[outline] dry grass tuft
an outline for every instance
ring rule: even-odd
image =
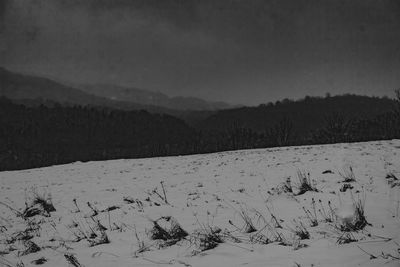
[[[213,227],[208,224],[207,225],[201,224],[196,215],[195,215],[197,223],[200,227],[199,229],[195,230],[193,234],[191,234],[190,238],[190,242],[195,245],[196,249],[192,253],[192,255],[196,255],[204,251],[213,249],[219,245],[217,244],[223,243],[223,235],[231,237],[233,236],[229,233],[223,233],[219,227]]]
[[[193,256],[199,253],[204,251],[213,249],[219,245],[217,244],[223,243],[223,240],[221,236],[221,229],[217,228],[208,227],[204,227],[201,229],[196,231],[191,235],[193,243],[195,244],[196,248],[197,249],[193,252]]]
[[[37,265],[41,265],[47,262],[47,259],[45,257],[41,257],[41,258],[31,261],[31,263]]]
[[[341,192],[346,192],[349,188],[350,190],[354,188],[350,183],[344,183],[339,190]]]
[[[51,194],[45,194],[47,193],[40,194],[37,192],[35,188],[34,188],[28,193],[30,194],[25,196],[25,208],[21,215],[24,219],[25,219],[38,215],[49,217],[51,212],[57,211],[56,210],[52,202]]]
[[[88,238],[89,245],[90,247],[97,246],[102,244],[106,244],[110,243],[110,241],[105,231],[103,230],[101,230],[99,235],[94,238]]]
[[[341,173],[340,171],[338,172],[339,174],[343,179],[343,181],[341,182],[348,183],[355,182],[356,180],[354,172],[352,166],[348,166],[347,168],[343,168],[343,170]]]
[[[335,214],[334,210],[331,205],[331,203],[332,202],[328,201],[328,205],[329,209],[325,209],[324,205],[323,205],[321,200],[317,201],[319,202],[320,207],[318,210],[318,211],[326,223],[330,223],[334,222],[335,218]]]
[[[354,236],[352,233],[348,232],[345,232],[341,234],[337,239],[336,243],[339,244],[346,244],[354,242],[356,242],[358,241]]]
[[[251,218],[246,210],[242,207],[241,206],[239,213],[239,214],[243,220],[245,224],[242,229],[243,232],[246,233],[252,233],[257,231],[257,230],[253,223]]]
[[[400,188],[400,180],[391,172],[387,174],[386,177],[387,182],[390,187],[393,188],[397,186],[399,186]]]
[[[23,242],[25,249],[26,250],[18,252],[18,256],[22,256],[27,255],[33,253],[35,253],[41,250],[39,246],[32,241],[31,240],[27,240]]]
[[[293,218],[293,222],[295,226],[295,228],[293,229],[289,229],[301,240],[310,239],[310,234],[309,232],[301,221],[297,221],[294,219]]]
[[[91,247],[103,244],[107,244],[111,242],[110,241],[107,234],[106,233],[107,228],[105,227],[97,220],[98,221],[94,221],[96,224],[96,229],[94,229],[91,228],[91,234],[87,239]],[[96,234],[95,230],[98,232]]]
[[[316,203],[313,197],[312,199],[311,208],[311,212],[310,210],[305,208],[306,207],[302,207],[303,211],[305,212],[306,216],[310,222],[310,226],[313,227],[318,226],[318,221],[316,209]]]
[[[318,191],[314,184],[315,184],[315,181],[312,181],[310,177],[310,173],[307,173],[303,171],[299,170],[297,171],[297,175],[299,182],[298,186],[297,184],[298,192],[297,191],[296,195],[301,195],[309,191],[314,192],[318,192]]]
[[[354,209],[354,215],[351,221],[347,221],[341,224],[339,228],[340,228],[340,230],[344,232],[357,231],[364,229],[365,226],[370,225],[366,219],[364,211],[365,211],[365,194],[363,198],[359,197],[356,201],[353,196],[352,194],[352,198]]]
[[[71,265],[75,267],[83,267],[85,266],[81,264],[73,254],[67,253],[65,254],[64,255],[64,256],[67,262]]]
[[[149,235],[150,239],[155,240],[161,240],[164,242],[158,245],[162,247],[170,246],[175,244],[181,240],[188,236],[188,234],[180,225],[175,218],[169,216],[165,216],[167,217],[162,217],[156,220],[157,221],[152,221],[154,227],[149,231]]]

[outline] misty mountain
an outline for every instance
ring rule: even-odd
[[[20,74],[9,71],[3,68],[0,68],[0,95],[15,100],[19,100],[28,99],[26,100],[39,99],[57,102],[63,104],[95,105],[115,106],[111,102],[106,99],[93,96],[77,89],[65,86],[46,78]]]
[[[226,107],[224,103],[210,103],[197,98],[179,97],[171,98],[161,93],[132,88],[128,88],[114,85],[86,85],[77,89],[72,86],[67,86],[46,78],[20,74],[11,72],[0,67],[0,96],[4,96],[18,103],[28,106],[38,106],[42,104],[49,106],[55,106],[57,102],[68,106],[77,105],[126,110],[146,110],[152,113],[164,113],[184,120],[188,125],[201,131],[214,132],[228,131],[234,127],[246,128],[260,133],[274,126],[284,118],[289,118],[293,123],[293,127],[297,135],[306,136],[312,131],[321,127],[325,122],[328,115],[338,111],[348,119],[369,119],[393,109],[395,101],[388,98],[383,98],[353,95],[347,95],[327,97],[308,97],[295,101],[286,99],[275,103],[263,104],[256,107],[244,107],[221,110],[214,110],[218,107]]]
[[[174,116],[182,119],[191,126],[196,125],[209,116],[215,113],[217,107],[221,108],[229,106],[222,102],[210,103],[198,98],[182,97],[177,97],[171,98],[161,93],[132,88],[127,88],[114,85],[89,85],[81,86],[73,85],[68,83],[55,81],[51,79],[36,76],[17,73],[10,71],[0,67],[0,95],[8,98],[16,103],[31,107],[42,105],[52,107],[60,104],[66,106],[71,106],[76,105],[125,110],[145,110],[151,113],[166,114]]]
[[[73,87],[54,81],[50,79],[36,76],[17,73],[12,72],[0,67],[0,95],[9,98],[15,102],[29,106],[37,106],[43,104],[49,106],[55,106],[57,103],[68,106],[75,105],[99,107],[103,107],[115,109],[130,110],[146,110],[153,113],[163,113],[177,116],[186,114],[186,113],[154,105],[142,104],[141,102],[135,103],[131,101],[120,100],[115,100],[105,97],[97,96]]]
[[[92,85],[76,85],[76,87],[88,93],[99,96],[118,101],[125,101],[135,103],[139,103],[145,105],[158,106],[176,110],[217,110],[238,107],[224,102],[211,102],[195,97],[170,97],[163,93],[140,89],[132,87],[127,87],[110,84],[94,84]]]

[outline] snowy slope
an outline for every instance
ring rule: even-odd
[[[392,178],[387,178],[388,173],[400,178],[400,140],[376,142],[248,150],[189,156],[78,163],[29,170],[0,173],[0,226],[0,264],[14,266],[23,262],[24,266],[32,266],[32,261],[43,257],[48,260],[42,266],[70,266],[64,255],[73,255],[82,266],[305,266],[399,266],[400,262],[392,257],[399,257],[400,229],[400,188]],[[189,235],[174,244],[149,239],[153,222],[163,216],[172,216]],[[354,204],[358,199],[365,200],[365,215],[369,224],[362,230],[345,232],[340,230],[340,215],[351,220]],[[35,194],[51,198],[56,211],[23,219],[17,214],[23,211],[26,201],[29,206]],[[223,242],[213,249],[200,251],[198,230],[216,229]],[[78,240],[77,236],[93,231],[99,233],[97,220],[108,229],[103,231],[109,238],[110,243],[91,246],[87,239]],[[297,196],[298,174],[299,170],[309,175],[318,192],[307,192]],[[341,193],[343,178],[339,173],[349,172],[351,166],[357,181],[348,183],[353,188]],[[296,226],[303,225],[310,235],[309,239],[300,240],[294,233]],[[242,217],[248,216],[258,232],[244,233],[245,223]],[[38,245],[40,251],[23,255],[29,243],[21,235]],[[315,203],[317,225],[313,226],[302,207],[313,215],[313,198]],[[294,193],[284,192],[284,182],[290,178]],[[341,244],[348,237],[357,241]],[[326,223],[323,213],[334,221]],[[378,258],[372,260],[368,252]],[[261,245],[262,238],[269,241]],[[162,184],[165,189],[165,202]]]

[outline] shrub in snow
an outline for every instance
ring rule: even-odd
[[[197,249],[197,250],[192,253],[195,255],[203,251],[209,250],[214,248],[218,246],[218,244],[223,243],[223,241],[221,235],[221,229],[216,227],[208,227],[206,226],[201,229],[196,231],[192,234],[192,241],[195,245]]]
[[[52,202],[51,194],[45,194],[47,193],[40,194],[37,192],[35,188],[33,188],[26,197],[25,202],[25,208],[23,212],[22,213],[22,217],[26,219],[27,218],[32,217],[38,215],[46,216],[50,216],[50,212],[52,212],[56,211],[56,210]]]
[[[83,267],[83,265],[79,263],[79,262],[76,257],[72,254],[71,253],[67,253],[65,254],[64,255],[64,256],[67,262],[71,265],[75,267]]]
[[[101,230],[100,233],[100,235],[96,235],[96,237],[94,238],[89,238],[87,239],[91,247],[103,244],[107,244],[111,242],[110,241],[105,231],[103,230]]]
[[[180,225],[175,218],[169,216],[165,216],[167,217],[162,217],[156,220],[157,221],[152,221],[153,227],[149,232],[150,239],[155,240],[161,240],[165,242],[159,245],[162,247],[174,245],[175,244],[189,235]]]
[[[301,240],[308,239],[310,238],[310,234],[309,232],[301,221],[297,221],[294,219],[293,218],[293,222],[295,226],[295,228],[293,229],[290,228],[291,231]]]
[[[349,189],[353,189],[353,186],[352,185],[348,183],[344,183],[340,189],[338,190],[341,192],[345,192]]]
[[[33,253],[35,253],[41,250],[39,246],[32,241],[30,240],[26,240],[24,243],[25,250],[21,252],[18,253],[18,256],[22,256],[27,255]]]
[[[305,209],[307,208],[303,207],[302,208],[310,222],[310,225],[311,227],[318,226],[318,221],[316,209],[316,203],[313,197],[312,199],[311,208],[311,212],[310,209]]]
[[[246,210],[242,207],[241,206],[239,213],[239,214],[243,220],[245,224],[241,230],[245,233],[252,233],[257,231],[257,230],[253,223],[251,218]]]
[[[390,187],[393,188],[397,186],[400,186],[400,182],[398,178],[392,173],[388,173],[386,176],[387,182]]]
[[[272,188],[271,191],[279,195],[285,193],[293,193],[293,190],[291,182],[291,178],[289,177],[287,177],[285,182],[280,183],[276,188]],[[273,194],[269,191],[268,192],[269,194]]]
[[[348,166],[348,167],[343,169],[343,172],[339,172],[339,175],[343,178],[343,182],[347,183],[354,182],[356,181],[355,174],[354,174],[352,166]]]
[[[345,232],[343,233],[339,236],[337,240],[337,244],[346,244],[354,242],[356,242],[358,241],[354,236],[352,233],[348,232]]]
[[[317,188],[315,187],[315,183],[314,179],[313,182],[310,177],[310,174],[299,170],[297,172],[299,183],[297,186],[297,192],[294,192],[295,195],[301,195],[307,192],[307,191],[318,192]]]
[[[365,199],[359,199],[355,201],[353,197],[353,202],[348,204],[344,204],[339,207],[336,212],[336,217],[339,224],[339,228],[343,231],[355,231],[362,230],[368,223],[364,214]]]

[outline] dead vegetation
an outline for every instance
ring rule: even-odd
[[[359,241],[355,238],[355,237],[353,233],[349,232],[341,232],[338,237],[336,243],[342,245],[342,244],[346,244]]]
[[[190,235],[191,243],[195,245],[196,249],[194,250],[192,254],[195,255],[204,251],[213,249],[219,245],[217,244],[223,243],[222,232],[221,228],[201,225],[203,226]]]
[[[393,250],[393,252],[387,252],[381,251],[381,253],[379,254],[375,254],[375,255],[369,252],[368,252],[364,249],[363,249],[359,246],[357,246],[358,248],[370,257],[370,260],[372,260],[380,258],[391,261],[399,261],[400,263],[400,246],[397,242],[393,241],[396,246]]]
[[[95,235],[88,238],[87,239],[88,242],[91,247],[110,243],[110,241],[107,234],[106,233],[105,229],[100,228],[99,230],[98,228],[98,233],[96,234],[95,232]]]
[[[22,211],[21,216],[25,219],[38,215],[49,217],[51,212],[55,212],[56,210],[52,202],[52,198],[50,193],[45,192],[41,194],[38,193],[36,188],[32,188],[29,192],[25,192],[25,209]]]
[[[344,183],[348,183],[355,182],[356,180],[356,179],[352,166],[346,166],[348,167],[344,167],[342,171],[338,171],[339,175],[341,176],[343,180],[341,181]]]
[[[297,189],[296,195],[298,196],[310,191],[311,192],[318,192],[318,190],[315,186],[315,181],[310,179],[310,173],[306,173],[305,171],[298,170],[297,173],[297,175],[299,183],[296,185]]]
[[[149,191],[147,192],[150,197],[155,196],[156,196],[161,200],[165,203],[163,204],[169,205],[169,203],[167,197],[165,188],[164,183],[162,180],[160,183],[162,191],[162,193],[160,193],[158,188],[156,187],[151,191]],[[157,205],[156,202],[153,204]]]
[[[315,198],[312,198],[311,207],[311,212],[310,209],[306,209],[305,207],[302,207],[303,210],[310,223],[310,226],[313,227],[318,226],[318,219],[316,209],[316,203],[314,199]]]
[[[359,195],[357,199],[355,199],[353,195],[351,195],[353,208],[354,208],[354,212],[350,218],[346,218],[346,220],[343,220],[338,223],[338,227],[339,227],[341,231],[345,232],[358,231],[364,229],[365,226],[370,225],[367,220],[364,213],[365,209],[365,201],[366,199],[365,195],[361,197]]]
[[[251,217],[249,216],[249,212],[241,206],[240,209],[241,210],[236,210],[242,219],[244,223],[244,226],[241,228],[240,229],[241,232],[246,233],[252,233],[257,231],[257,230],[253,222]]]
[[[74,267],[83,267],[85,266],[81,264],[73,254],[69,253],[65,253],[64,256],[64,257],[68,263]]]
[[[41,258],[31,261],[31,263],[37,265],[41,265],[47,262],[48,261],[47,258],[43,257],[39,257]]]
[[[398,187],[396,186],[400,187],[400,180],[391,172],[387,174],[386,177],[385,177],[388,184],[391,188]]]
[[[188,234],[181,226],[176,219],[170,216],[162,217],[156,220],[152,220],[153,225],[152,229],[148,232],[150,240],[161,240],[164,242],[160,246],[162,247],[174,245],[181,240],[187,238]]]
[[[37,244],[30,240],[26,240],[23,242],[24,250],[18,252],[18,256],[24,256],[33,253],[35,253],[41,250],[39,246]]]
[[[182,228],[176,219],[170,216],[164,216],[151,221],[152,227],[147,233],[149,239],[157,242],[147,243],[139,237],[134,227],[138,247],[135,256],[149,251],[151,247],[162,248],[172,246],[183,240],[187,241],[195,248],[191,255],[196,255],[204,251],[213,249],[222,243],[232,241],[236,243],[259,244],[265,245],[275,243],[284,246],[289,246],[296,250],[307,246],[299,241],[311,238],[311,234],[306,225],[301,218],[293,219],[293,227],[282,227],[283,220],[279,220],[273,212],[266,206],[269,219],[260,212],[240,206],[240,209],[234,209],[244,223],[240,228],[236,226],[229,220],[230,224],[236,227],[236,231],[221,230],[221,228],[200,223],[196,216],[198,224],[201,227],[190,234]],[[110,243],[107,233],[112,227],[106,228],[98,218],[101,211],[93,204],[87,201],[87,206],[91,212],[91,216],[86,218],[86,223],[79,223],[75,221],[70,225],[71,231],[75,237],[74,243],[84,239],[92,246]],[[357,241],[352,232],[363,228],[367,224],[364,214],[364,201],[359,200],[355,202],[357,209],[357,218],[352,225],[347,224],[339,227],[337,243],[344,244]],[[325,208],[320,199],[317,203],[312,197],[311,207],[303,209],[311,227],[319,226],[318,215],[320,215],[325,223],[336,223],[334,211],[329,201]],[[32,223],[27,229],[16,234],[9,239],[11,243],[17,240],[24,242],[25,249],[18,253],[22,256],[40,251],[40,247],[35,244],[32,239],[39,229],[38,224]],[[82,266],[73,254],[65,254],[64,257],[71,266]],[[306,180],[307,186],[312,186],[309,176],[300,171],[299,177]],[[111,206],[103,210],[108,212],[110,226],[110,211],[121,208],[118,206]],[[42,198],[38,201],[31,201],[36,205],[46,206],[42,203],[48,203]],[[287,192],[291,191],[290,179],[287,179],[285,184]],[[127,204],[138,204],[138,199],[130,200],[124,199]],[[76,200],[73,200],[77,211],[81,212]],[[312,191],[317,190],[313,186]],[[294,236],[288,235],[291,232]],[[29,220],[25,221],[29,224]]]
[[[341,192],[347,192],[345,191],[350,190],[354,188],[350,183],[344,183],[339,190]]]
[[[324,207],[324,206],[321,200],[319,198],[319,207],[318,211],[321,216],[324,220],[324,222],[329,223],[330,223],[334,222],[335,218],[335,213],[333,207],[332,209],[331,201],[328,201],[328,208]]]
[[[87,220],[85,224],[75,222],[70,226],[71,230],[72,235],[73,234],[75,238],[74,242],[78,242],[82,240],[86,240],[91,247],[110,243],[110,241],[106,232],[107,228],[103,225],[102,225],[100,221],[92,217],[91,216],[91,221]]]
[[[309,232],[301,221],[296,221],[298,220],[293,219],[293,223],[295,227],[295,228],[290,230],[301,240],[310,239],[310,232]]]

